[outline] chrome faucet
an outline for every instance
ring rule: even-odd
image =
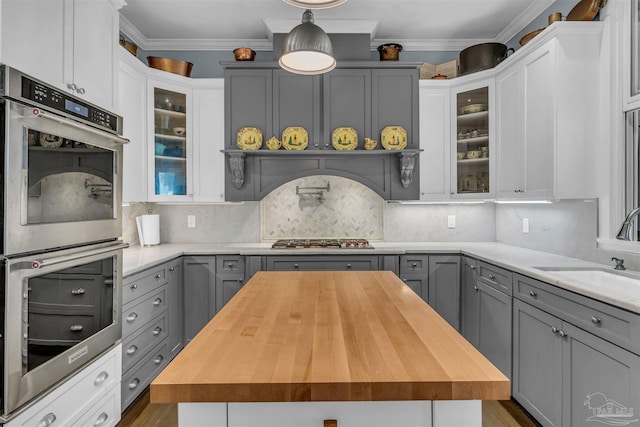
[[[612,257],[611,260],[614,261],[616,265],[615,265],[614,269],[617,270],[626,270],[625,266],[624,265],[624,259],[620,259],[615,257]]]
[[[633,228],[632,219],[636,216],[640,214],[640,208],[635,208],[627,215],[616,237],[617,239],[630,241],[634,239],[632,239]]]

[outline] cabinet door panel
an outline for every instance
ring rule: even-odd
[[[462,318],[461,331],[462,335],[473,345],[477,348],[479,345],[479,289],[476,284],[477,274],[476,260],[468,257],[462,257],[461,280],[461,293],[462,305],[461,320]]]
[[[184,333],[186,342],[190,341],[215,314],[216,305],[215,292],[215,257],[208,257],[186,257],[183,259],[184,277]]]
[[[371,71],[367,69],[336,69],[324,76],[324,142],[326,147],[331,147],[331,136],[334,129],[338,127],[351,127],[355,128],[361,141],[366,137],[370,137],[371,133]]]
[[[436,89],[420,87],[419,97],[420,127],[420,147],[424,150],[420,154],[420,199],[448,199],[450,195],[449,177],[450,173],[450,107],[450,93],[448,89]]]
[[[244,280],[242,275],[218,275],[216,281],[216,312],[219,312],[233,297],[241,289],[244,284]]]
[[[417,295],[421,296],[424,301],[428,301],[428,283],[427,276],[406,275],[402,275],[401,278],[406,285],[414,291]]]
[[[320,95],[320,76],[314,76],[296,75],[283,70],[273,70],[273,134],[281,140],[282,131],[288,127],[302,127],[308,132],[309,146],[317,148],[321,146],[320,127],[321,104]],[[266,139],[272,135],[263,135]]]
[[[569,426],[601,423],[613,425],[614,420],[618,422],[637,420],[634,409],[640,407],[640,357],[569,324],[565,323],[562,330],[568,335],[564,338],[563,359],[563,381],[565,385],[563,396],[563,426]]]
[[[562,323],[559,319],[520,301],[515,300],[513,314],[514,329],[513,338],[513,372],[512,393],[515,399],[540,422],[545,426],[560,426],[562,411],[562,342],[559,336],[553,333],[552,328],[561,329]]]
[[[167,272],[169,280],[167,286],[167,298],[169,327],[168,340],[168,349],[171,358],[177,354],[183,346],[183,319],[184,315],[183,310],[183,281],[182,258],[171,262],[167,265]]]
[[[268,69],[261,70],[225,70],[225,132],[226,148],[237,149],[237,132],[244,127],[255,127],[261,130],[263,137],[263,142],[273,134],[272,123],[272,70]]]
[[[445,320],[457,330],[460,330],[460,256],[429,256],[428,295],[428,302]]]
[[[477,284],[480,293],[479,300],[479,350],[486,357],[504,374],[511,379],[511,351],[512,311],[512,300],[511,296],[502,293],[483,283],[478,280]]]
[[[370,137],[377,140],[382,130],[388,126],[401,126],[407,131],[407,148],[419,148],[418,142],[418,69],[411,71],[403,69],[399,70],[375,69],[371,71],[372,87],[372,128]],[[363,138],[370,135],[362,135]]]
[[[219,202],[224,201],[225,158],[221,151],[224,147],[224,98],[223,85],[220,83],[220,89],[197,89],[193,91],[194,114],[193,127],[193,150],[194,200],[202,202]]]

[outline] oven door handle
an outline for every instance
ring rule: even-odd
[[[28,261],[22,261],[16,264],[17,269],[37,269],[50,266],[72,260],[77,260],[113,251],[127,248],[130,244],[124,243],[112,245],[84,252],[79,256],[78,253],[66,255],[58,257],[48,258],[43,260],[35,259]]]
[[[92,133],[104,138],[109,139],[117,143],[124,144],[130,143],[130,140],[111,133],[99,130],[84,124],[82,124],[70,119],[44,111],[38,108],[25,108],[25,110],[29,110],[29,115],[36,117],[43,118],[61,123],[65,125],[73,127],[83,131]]]

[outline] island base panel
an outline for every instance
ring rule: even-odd
[[[337,420],[337,427],[365,426],[370,427],[387,427],[393,425],[408,427],[482,427],[482,403],[479,399],[469,401],[406,401],[362,402],[295,402],[251,403],[178,403],[179,427],[322,427],[325,420]]]

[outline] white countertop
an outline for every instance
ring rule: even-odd
[[[374,249],[271,249],[271,243],[197,243],[163,244],[151,247],[134,246],[124,250],[123,265],[124,277],[183,255],[205,255],[228,254],[251,255],[299,255],[338,254],[369,255],[419,253],[445,253],[464,254],[519,273],[636,313],[640,314],[640,279],[635,287],[631,280],[628,289],[623,286],[609,286],[596,278],[590,282],[570,279],[558,272],[539,270],[535,266],[554,267],[588,267],[613,270],[613,266],[600,264],[569,257],[493,242],[372,242]]]

